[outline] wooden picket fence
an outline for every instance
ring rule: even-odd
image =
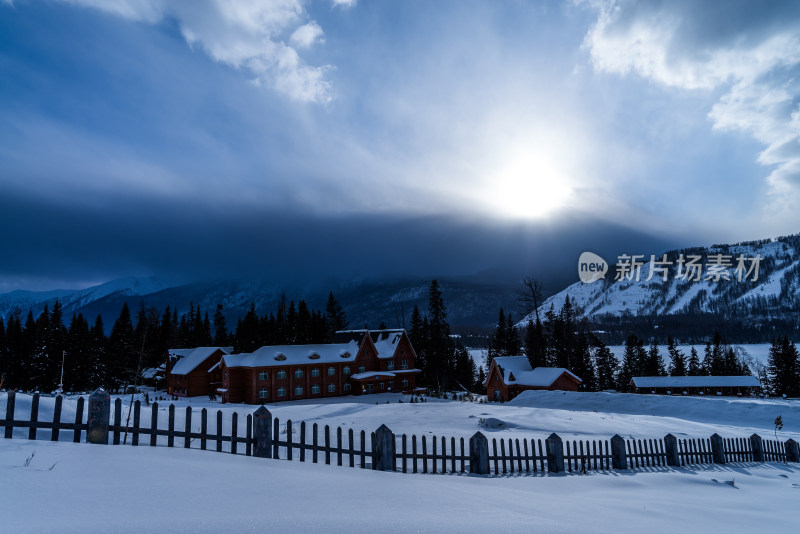
[[[215,413],[213,431],[209,429],[209,411],[205,408],[199,410],[199,430],[192,430],[198,411],[186,407],[182,429],[176,428],[175,405],[169,404],[165,429],[157,402],[146,408],[137,399],[123,421],[122,399],[116,399],[112,407],[108,393],[98,389],[89,397],[86,418],[84,397],[77,398],[75,421],[61,421],[63,397],[55,397],[52,421],[39,421],[40,395],[33,394],[29,419],[15,419],[15,392],[8,393],[5,418],[0,420],[6,439],[12,438],[14,428],[28,428],[28,439],[42,439],[38,430],[48,430],[52,441],[66,439],[81,443],[85,431],[85,442],[102,444],[122,444],[158,446],[177,446],[252,456],[410,473],[506,475],[580,472],[754,462],[799,462],[800,454],[796,440],[764,440],[756,435],[745,438],[723,438],[715,434],[709,438],[678,439],[671,435],[656,439],[625,439],[617,435],[608,440],[563,440],[554,433],[545,439],[488,438],[479,431],[469,439],[441,436],[394,435],[384,424],[374,432],[347,430],[287,420],[284,425],[263,406],[245,418],[245,433],[240,435],[239,414],[232,413],[226,433],[222,410]],[[149,412],[149,425],[143,424]]]

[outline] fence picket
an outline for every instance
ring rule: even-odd
[[[275,417],[273,420],[273,425],[272,442],[273,450],[272,459],[279,459],[280,433],[280,425],[279,418]]]
[[[38,421],[38,415],[39,399],[40,397],[38,393],[33,395],[31,406],[31,410],[30,419],[31,424],[29,428],[28,440],[36,440],[37,428],[36,424]]]
[[[366,435],[364,430],[361,430],[360,435],[360,454],[361,468],[366,468],[366,452],[365,447]]]
[[[460,440],[460,450],[461,454],[460,465],[460,472],[463,473],[465,472],[465,441],[463,437],[461,437]]]
[[[330,455],[331,451],[330,446],[330,429],[327,424],[324,429],[325,454],[325,464],[330,466]]]
[[[191,432],[191,420],[192,410],[190,406],[187,406],[186,409],[185,432],[184,443],[184,448],[190,448],[191,440],[190,436]]]
[[[342,445],[343,447],[342,440],[342,431],[341,427],[337,427],[337,466],[342,466]]]
[[[140,422],[141,402],[137,399],[134,403],[133,425],[132,434],[132,446],[138,446],[139,442],[139,435],[141,430],[140,426]]]
[[[286,426],[286,436],[287,460],[292,461],[293,457],[293,427],[291,419],[287,419]]]
[[[157,435],[158,413],[158,402],[153,402],[151,409],[151,414],[150,437],[150,446],[156,446]]]
[[[62,396],[58,395],[55,400],[52,431],[51,432],[51,441],[58,441],[59,435],[61,417],[62,405]]]
[[[206,408],[201,409],[201,450],[206,450],[207,444],[207,430],[208,432],[207,423],[207,415],[208,413]]]
[[[117,398],[114,403],[114,421],[115,429],[113,433],[113,445],[119,445],[120,441],[121,413],[121,398]]]
[[[318,452],[319,448],[318,439],[318,424],[314,423],[312,427],[312,463],[318,463]]]
[[[245,453],[247,457],[252,455],[252,449],[253,439],[252,435],[253,423],[253,414],[248,414],[246,421],[246,449]]]
[[[299,453],[299,459],[301,462],[305,462],[306,444],[306,425],[305,421],[301,421],[300,430]]]
[[[218,410],[216,420],[216,442],[217,440],[216,449],[217,452],[222,452],[222,446],[223,442],[222,437],[223,427],[222,418],[222,414],[221,410]],[[277,436],[276,439],[277,442]]]
[[[422,445],[422,454],[421,458],[422,462],[422,473],[428,473],[427,460],[427,449],[426,436],[423,435],[421,439]]]
[[[238,424],[238,413],[234,412],[232,415],[231,424],[231,454],[236,454],[237,450]]]
[[[349,467],[353,468],[355,466],[354,459],[354,450],[355,452],[354,443],[354,435],[353,430],[351,427],[348,431],[348,445],[349,463]]]

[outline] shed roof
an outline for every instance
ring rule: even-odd
[[[633,377],[631,381],[635,387],[642,388],[682,388],[687,387],[691,388],[702,387],[761,387],[761,384],[757,377],[753,376],[671,376],[667,377],[657,376],[647,376],[643,377]]]
[[[251,353],[231,354],[222,357],[228,367],[269,367],[318,363],[322,364],[327,363],[354,362],[359,349],[359,343],[354,340],[347,343],[329,344],[292,345],[264,346]]]
[[[232,347],[194,347],[196,348],[174,349],[170,349],[169,354],[170,358],[177,358],[170,371],[171,375],[185,375],[197,368],[200,364],[217,351],[222,351],[223,354],[227,354],[232,351]]]

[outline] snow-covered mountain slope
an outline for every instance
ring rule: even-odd
[[[730,245],[718,245],[669,251],[666,255],[666,263],[658,264],[664,257],[656,256],[654,266],[650,257],[643,258],[638,277],[626,270],[620,280],[615,279],[623,262],[616,257],[604,279],[589,283],[577,282],[547,299],[539,309],[540,315],[552,307],[559,311],[568,297],[579,314],[592,319],[607,315],[618,316],[627,314],[642,316],[684,313],[717,313],[727,316],[767,317],[800,312],[800,234],[780,238]],[[702,267],[698,280],[696,272],[687,272],[686,263],[691,256],[701,256],[698,262]],[[721,264],[730,263],[720,270],[725,275],[718,277],[709,267],[716,255],[722,255]],[[739,257],[743,258],[742,271],[737,271]],[[532,315],[519,322],[520,326],[525,325]],[[661,266],[666,269],[667,275],[664,281]],[[750,269],[758,263],[758,273]],[[760,261],[753,259],[760,256]]]
[[[19,290],[0,295],[0,318],[5,318],[14,312],[26,313],[30,309],[36,316],[47,306],[51,308],[56,301],[60,303],[66,315],[80,309],[88,304],[112,295],[118,295],[122,297],[152,294],[165,288],[170,285],[167,281],[153,277],[136,278],[130,277],[114,280],[84,289],[75,290],[31,291]]]

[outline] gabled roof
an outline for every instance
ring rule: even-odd
[[[354,362],[359,349],[359,343],[354,340],[348,343],[330,344],[292,345],[264,346],[251,353],[231,354],[223,356],[226,367],[267,367],[308,364],[321,363],[319,364],[330,363]]]
[[[649,376],[645,377],[633,377],[631,381],[637,388],[684,388],[707,387],[711,388],[716,387],[761,387],[760,381],[754,376],[671,376],[667,377],[657,376]]]
[[[581,378],[565,368],[547,367],[538,367],[533,370],[526,356],[511,356],[509,357],[495,357],[493,360],[502,371],[503,381],[508,385],[519,385],[537,387],[547,387],[551,385],[560,377],[565,373],[579,382],[582,382]]]
[[[359,329],[357,330],[343,330],[335,332],[334,339],[334,343],[342,343],[356,340],[360,343],[368,335],[375,346],[378,359],[386,359],[393,358],[398,345],[403,336],[407,332],[403,329],[387,329],[375,330]]]
[[[170,349],[169,354],[170,358],[177,358],[170,371],[171,375],[185,375],[197,368],[200,364],[217,351],[221,351],[226,354],[232,351],[232,347],[195,347],[197,348],[175,349]]]

